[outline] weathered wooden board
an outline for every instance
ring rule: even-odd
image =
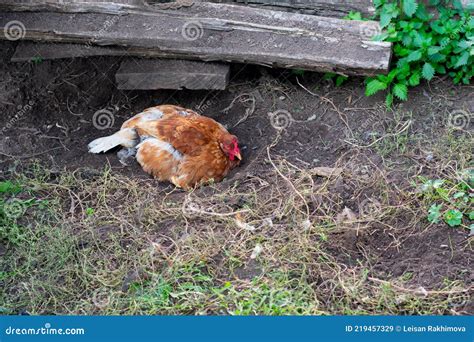
[[[131,47],[135,52],[145,56],[165,57],[184,59],[197,59],[207,61],[227,61],[348,74],[371,75],[388,72],[392,44],[371,41],[371,37],[381,31],[377,22],[352,21],[268,10],[257,10],[247,7],[208,3],[197,3],[189,7],[184,7],[177,10],[161,10],[145,12],[132,10],[128,15],[116,15],[97,13],[74,13],[8,12],[0,13],[0,30],[7,32],[9,22],[21,22],[25,29],[21,34],[22,39],[92,44],[106,46],[113,45]],[[9,38],[4,35],[0,38]]]
[[[127,50],[122,48],[110,48],[91,45],[71,44],[67,43],[63,44],[59,43],[41,43],[21,41],[18,45],[11,59],[12,62],[29,62],[37,59],[48,60],[80,57],[103,56],[119,56],[128,55]]]
[[[360,12],[365,18],[369,18],[375,14],[375,7],[372,0],[207,0],[207,1],[219,3],[231,3],[250,6],[258,8],[263,8],[286,11],[323,16],[341,18],[345,16],[350,12]],[[474,0],[460,0],[464,8],[474,13]],[[429,0],[418,0],[424,2],[429,8]]]
[[[115,76],[118,89],[125,89],[129,90],[134,89],[141,90],[164,89],[212,89],[221,90],[225,89],[228,83],[230,70],[229,65],[218,63],[206,63],[194,61],[179,60],[131,59],[123,62]]]
[[[214,2],[234,2],[251,6],[264,7],[270,9],[290,11],[305,14],[309,14],[321,16],[335,17],[342,18],[352,11],[362,13],[365,17],[369,17],[375,14],[375,8],[373,5],[372,0],[223,0],[210,0]]]
[[[88,12],[99,11],[103,13],[116,14],[123,13],[131,9],[138,9],[143,7],[147,4],[142,0],[116,0],[112,1],[96,0],[72,0],[68,1],[58,0],[0,0],[0,10],[26,11],[49,10],[54,10],[66,12]]]

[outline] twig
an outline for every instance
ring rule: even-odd
[[[430,290],[430,291],[423,289],[411,289],[402,287],[394,284],[388,281],[387,281],[372,277],[368,277],[367,279],[374,282],[386,285],[389,285],[394,288],[400,291],[423,295],[427,296],[428,295],[445,295],[461,293],[466,293],[474,290],[474,286],[472,286],[466,289],[458,290],[441,291],[439,290]]]
[[[405,131],[411,126],[412,122],[413,121],[409,120],[403,125],[402,129],[395,133],[390,133],[386,134],[375,140],[371,143],[367,145],[360,145],[353,143],[350,142],[346,140],[342,140],[346,143],[359,148],[368,148],[372,146],[381,140],[382,140],[388,137],[395,136],[399,135]]]
[[[274,163],[271,157],[270,152],[270,148],[274,145],[271,145],[267,147],[267,155],[270,162],[273,167],[282,178],[290,185],[293,190],[303,201],[306,209],[306,213],[307,219],[309,219],[310,213],[309,207],[304,197],[296,188],[293,184],[290,179],[289,179],[284,175],[282,173],[277,167]]]
[[[320,98],[320,100],[330,103],[333,108],[338,114],[341,120],[345,125],[352,134],[352,131],[349,125],[346,117],[345,114],[340,111],[331,99],[325,97],[317,94],[311,91],[301,84],[297,76],[296,78],[297,82],[300,87],[302,88],[307,92],[312,95]]]
[[[29,158],[40,155],[56,150],[63,148],[61,147],[57,147],[48,150],[32,154],[16,156],[1,152],[0,151],[0,155],[1,155],[14,159],[20,159]]]

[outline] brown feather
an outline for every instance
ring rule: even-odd
[[[188,189],[200,184],[211,181],[221,181],[234,166],[238,165],[239,161],[231,161],[227,155],[221,150],[220,142],[233,137],[224,127],[212,119],[201,115],[191,110],[176,106],[164,105],[149,108],[124,123],[121,129],[128,128],[135,129],[139,137],[150,137],[140,144],[137,153],[137,160],[146,172],[163,181],[167,180],[179,187]],[[169,150],[163,149],[153,138],[170,145]],[[177,158],[172,153],[175,149],[182,159]],[[153,118],[162,114],[160,118]]]

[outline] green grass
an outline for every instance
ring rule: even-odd
[[[212,196],[201,197],[198,204],[218,213],[245,210],[238,218],[255,227],[255,231],[247,231],[236,224],[236,216],[216,216],[183,212],[183,196],[198,197],[199,193],[171,193],[164,197],[154,184],[115,175],[108,168],[100,172],[81,171],[53,174],[36,165],[0,184],[3,207],[14,198],[26,203],[20,216],[0,216],[1,242],[7,249],[0,262],[0,311],[8,315],[26,311],[31,314],[206,314],[252,315],[419,314],[449,313],[451,303],[465,300],[462,283],[456,281],[439,285],[438,289],[447,292],[424,297],[410,290],[400,290],[412,286],[403,284],[412,279],[413,274],[381,283],[374,281],[369,258],[358,259],[355,266],[346,266],[336,259],[342,251],[330,252],[333,247],[339,248],[337,239],[341,226],[335,223],[337,212],[332,207],[320,208],[319,218],[310,216],[310,222],[322,222],[307,226],[303,200],[296,194],[291,194],[273,171],[265,177],[274,184],[272,188],[261,187],[258,182],[214,191]],[[309,173],[296,171],[282,159],[276,166],[290,179],[306,201],[313,195],[308,189],[314,181]],[[373,220],[383,220],[386,215],[406,215],[403,208],[385,208],[389,195],[380,200],[383,207]],[[318,190],[330,203],[338,200],[338,194],[327,193],[329,181],[322,181]],[[250,255],[258,243],[263,247],[261,253],[252,260]],[[240,198],[239,208],[225,204],[229,198]],[[381,193],[391,191],[389,185],[378,180]]]

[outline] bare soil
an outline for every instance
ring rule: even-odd
[[[14,43],[0,42],[0,128],[0,179],[8,179],[21,172],[34,161],[57,173],[81,170],[85,182],[110,165],[113,174],[133,179],[156,189],[157,206],[170,195],[173,201],[185,201],[187,193],[149,178],[135,162],[126,167],[120,164],[115,153],[92,155],[87,152],[87,143],[98,137],[111,134],[119,128],[123,121],[147,107],[162,104],[175,104],[194,109],[226,125],[232,133],[238,136],[243,150],[244,162],[224,181],[211,187],[197,189],[193,192],[201,197],[212,196],[236,186],[245,194],[248,183],[256,179],[262,184],[277,184],[294,196],[296,173],[310,171],[319,166],[344,168],[343,174],[327,183],[327,179],[313,175],[308,179],[318,186],[325,184],[326,193],[303,193],[311,222],[319,225],[329,213],[336,219],[347,207],[356,217],[361,217],[368,203],[377,219],[355,225],[340,223],[327,232],[328,238],[322,248],[344,268],[356,267],[362,262],[369,271],[367,281],[388,282],[408,274],[402,291],[435,291],[445,287],[447,281],[458,282],[468,288],[474,282],[472,243],[467,230],[441,224],[431,224],[425,219],[426,208],[417,191],[420,176],[435,179],[472,166],[472,122],[460,130],[451,130],[447,121],[450,113],[456,110],[474,112],[474,86],[454,86],[449,80],[437,79],[410,92],[408,101],[397,104],[393,111],[385,108],[382,94],[368,98],[364,94],[364,79],[352,78],[340,88],[316,73],[305,73],[299,76],[287,70],[271,70],[255,66],[233,65],[231,83],[227,91],[119,91],[114,84],[114,74],[120,65],[121,57],[101,57],[13,64],[9,60],[15,49]],[[220,278],[252,279],[263,273],[262,265],[254,258],[229,273],[222,266]],[[111,128],[100,130],[93,126],[93,113],[103,109],[113,112],[114,122]],[[181,225],[172,218],[161,221],[159,234],[172,236]],[[473,301],[464,300],[444,313],[474,313]],[[231,196],[223,199],[228,207],[238,210],[245,208],[245,198]],[[276,114],[285,120],[290,115],[290,124],[282,129],[275,128],[271,120]],[[217,251],[209,262],[224,266],[226,256]],[[324,286],[324,277],[314,276],[312,286]],[[195,220],[194,230],[206,229],[206,221]],[[282,224],[277,228],[296,234],[292,227]],[[107,236],[107,226],[98,226],[99,231]],[[270,244],[273,233],[269,232],[265,237]],[[267,187],[269,197],[275,195],[271,187]],[[301,202],[297,206],[305,213],[305,204]],[[2,243],[0,247],[5,250],[13,247]],[[282,171],[282,178],[275,172],[275,167]],[[124,205],[118,199],[117,206]]]

